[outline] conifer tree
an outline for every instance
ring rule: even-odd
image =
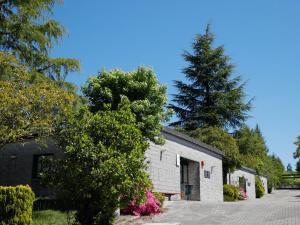
[[[240,75],[232,78],[234,66],[229,62],[230,58],[224,54],[224,50],[223,46],[213,47],[214,37],[210,30],[210,25],[207,26],[205,34],[196,36],[195,41],[192,46],[193,52],[191,53],[185,51],[183,56],[188,65],[183,71],[188,82],[179,81],[175,81],[175,85],[179,93],[174,95],[173,103],[170,106],[176,113],[178,120],[172,123],[171,126],[178,126],[186,130],[192,130],[203,127],[212,126],[223,128],[235,128],[243,124],[248,116],[247,114],[251,107],[251,100],[245,103],[244,83],[242,83]]]

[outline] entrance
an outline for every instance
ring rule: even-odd
[[[199,162],[194,161],[181,157],[180,160],[180,174],[181,194],[181,199],[186,200],[192,200],[199,201],[200,199],[200,179],[199,166]]]

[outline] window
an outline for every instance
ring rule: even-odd
[[[40,178],[41,174],[45,172],[50,170],[50,166],[49,162],[52,158],[53,160],[53,154],[43,154],[39,155],[33,155],[33,161],[32,174],[32,178]]]
[[[206,178],[210,179],[210,171],[204,170],[204,178]]]

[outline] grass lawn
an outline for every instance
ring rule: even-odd
[[[53,210],[42,210],[40,211],[34,211],[33,214],[33,225],[68,225],[68,217],[66,212],[64,212]]]

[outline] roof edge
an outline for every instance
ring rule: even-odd
[[[237,168],[253,174],[256,175],[257,175],[256,170],[253,169],[248,167],[242,166],[239,168]]]
[[[222,157],[226,154],[220,150],[214,147],[197,140],[189,136],[179,132],[171,128],[167,127],[163,127],[162,132],[164,132],[168,134],[172,135],[178,138],[188,142],[194,144],[207,150],[214,153],[222,156]]]

